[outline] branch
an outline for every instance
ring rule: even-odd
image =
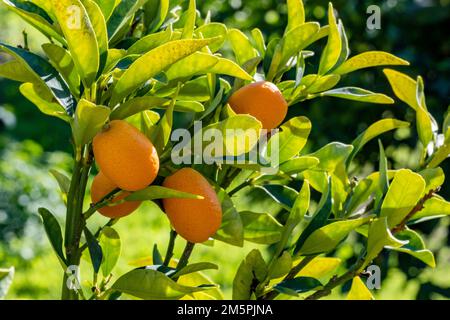
[[[424,208],[424,203],[431,198],[437,191],[438,193],[438,189],[434,189],[436,190],[430,190],[429,193],[424,196],[417,204],[399,224],[390,231],[394,234],[397,233],[405,229],[407,223],[413,216]]]

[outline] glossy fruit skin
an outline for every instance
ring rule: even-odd
[[[228,102],[234,111],[239,114],[249,114],[253,116],[261,122],[264,129],[270,130],[278,127],[286,117],[288,109],[288,105],[282,94],[276,85],[270,82],[263,81],[250,84],[236,91],[230,98]]]
[[[199,173],[193,169],[189,168],[183,168],[165,179],[163,186],[169,188],[202,196],[205,199],[164,199],[163,203],[165,211],[173,227],[179,235],[190,242],[195,243],[199,243],[207,241],[220,228],[222,220],[222,211],[220,202],[215,191],[205,178]]]
[[[118,187],[113,183],[100,171],[94,178],[91,188],[91,199],[92,203],[96,203],[103,199],[107,195]],[[130,214],[134,211],[140,206],[141,202],[126,202],[113,206],[106,206],[97,210],[101,213],[101,214],[109,218],[120,218],[126,216]],[[112,203],[117,202],[123,199],[131,193],[128,192],[122,192],[112,200]]]
[[[95,159],[100,169],[104,175],[116,185],[123,190],[130,191],[135,191],[143,189],[152,183],[157,176],[159,169],[159,160],[157,152],[151,141],[137,129],[125,121],[121,120],[114,120],[109,123],[109,128],[96,135],[93,141],[93,148]]]

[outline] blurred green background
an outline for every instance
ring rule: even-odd
[[[43,115],[19,94],[17,83],[0,78],[0,267],[16,266],[16,276],[7,299],[55,299],[59,297],[61,269],[48,244],[37,214],[37,208],[44,205],[63,218],[64,208],[56,183],[47,171],[53,167],[70,173],[71,163],[70,129],[61,121]],[[333,3],[345,25],[353,55],[368,50],[382,50],[391,52],[411,62],[411,67],[401,70],[415,77],[419,74],[424,76],[428,108],[440,124],[449,103],[450,73],[450,40],[445,31],[450,20],[450,0],[390,0],[384,1],[366,0],[337,0]],[[378,299],[429,299],[450,298],[450,261],[449,218],[421,224],[420,228],[430,249],[435,252],[438,267],[433,270],[411,257],[392,253],[380,257],[383,274],[382,289],[374,292]],[[308,148],[314,150],[331,141],[349,143],[370,124],[383,117],[389,116],[414,122],[414,115],[401,101],[393,105],[371,105],[323,97],[292,107],[292,113],[305,115],[311,119],[313,127]],[[205,0],[197,2],[202,15],[210,11],[212,19],[247,32],[258,26],[267,38],[281,36],[286,24],[286,6],[282,0]],[[162,212],[154,205],[146,204],[136,213],[115,225],[122,238],[122,254],[115,274],[119,275],[132,268],[129,262],[150,255],[154,243],[164,252],[167,244],[169,225]],[[215,247],[199,246],[195,249],[192,261],[211,261],[220,265],[220,271],[206,272],[224,291],[225,297],[230,298],[230,287],[238,265],[252,247],[236,248],[216,242]],[[382,136],[391,168],[411,167],[419,153],[414,125],[410,128]],[[47,40],[0,4],[0,41],[15,45],[23,45],[23,30],[27,32],[32,52],[41,52],[40,45]],[[350,84],[393,95],[380,69],[354,73],[344,78],[344,84]],[[371,142],[357,159],[359,171],[372,170],[378,158],[377,142]],[[326,24],[326,1],[305,1],[307,18]],[[370,31],[366,29],[367,9],[368,5],[379,5],[381,9],[381,30]],[[352,239],[337,250],[336,255],[350,262],[355,252]],[[315,72],[317,57],[308,61],[306,73]],[[440,193],[448,199],[450,194],[450,178]],[[176,252],[178,257],[185,243],[178,239]],[[92,226],[104,222],[103,218],[95,217]],[[450,160],[444,163],[444,172],[449,173]],[[89,274],[86,262],[82,274]],[[336,292],[333,297],[340,297],[344,293]],[[319,48],[324,45],[323,41],[316,44]],[[264,203],[257,206],[263,211]]]

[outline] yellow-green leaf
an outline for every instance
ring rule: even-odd
[[[217,38],[212,38],[208,39],[180,40],[170,42],[156,48],[147,53],[135,61],[125,72],[114,87],[110,105],[115,106],[124,98],[153,77],[170,66],[174,63],[190,55],[211,43],[217,40]]]
[[[93,26],[85,8],[79,0],[51,0],[52,5],[59,24],[67,41],[69,49],[80,77],[88,88],[94,83],[99,66],[99,50],[95,32]]]
[[[328,12],[328,20],[330,29],[328,35],[328,41],[326,46],[321,56],[318,74],[324,75],[333,68],[336,64],[341,54],[342,46],[342,42],[340,37],[340,33],[337,25],[333,7],[331,3],[329,3]]]
[[[425,180],[419,175],[407,169],[402,169],[397,172],[391,184],[381,207],[381,217],[387,217],[389,227],[391,228],[397,226],[411,211],[416,205],[421,198],[422,195],[425,188]]]
[[[372,294],[366,286],[359,276],[358,276],[354,278],[353,279],[351,289],[348,294],[347,296],[347,300],[374,300],[374,298]]]
[[[293,29],[304,23],[305,23],[305,12],[302,0],[287,0],[288,18],[288,23],[286,31],[288,32]]]
[[[409,62],[393,55],[389,53],[381,51],[368,51],[357,55],[344,62],[343,64],[333,71],[333,73],[341,75],[353,72],[361,69],[379,66],[394,65],[409,65]]]

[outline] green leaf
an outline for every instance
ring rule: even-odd
[[[247,36],[241,31],[237,29],[229,29],[228,32],[228,38],[230,42],[237,61],[240,66],[242,66],[248,61],[256,57],[257,57],[257,52],[254,48]]]
[[[397,226],[411,211],[414,208],[421,198],[425,188],[425,180],[419,175],[407,169],[402,169],[396,173],[384,200],[381,209],[380,217],[387,217],[388,224],[390,228]]]
[[[294,204],[297,198],[297,192],[293,189],[287,186],[283,185],[269,184],[265,184],[267,185],[255,186],[255,187],[263,190],[274,200],[282,206],[286,210],[290,211]]]
[[[253,249],[242,262],[239,267],[233,282],[232,300],[250,300],[254,291],[254,289],[258,283],[264,281],[267,274],[267,267],[265,262],[259,250]]]
[[[160,186],[153,185],[141,190],[134,192],[125,198],[126,201],[149,201],[159,199],[175,198],[182,199],[203,199],[203,197],[198,195],[194,195],[189,193],[183,192],[176,190]]]
[[[17,60],[11,60],[4,63],[0,64],[0,77],[1,77],[24,83],[28,82],[33,83],[40,82],[39,77],[25,67],[23,63]]]
[[[425,104],[424,85],[422,78],[419,75],[417,82],[416,95],[416,99],[419,107],[416,111],[416,122],[418,135],[421,142],[425,149],[426,149],[429,144],[432,140],[434,136],[433,129],[433,125],[431,117],[427,110],[427,108]]]
[[[161,253],[159,252],[157,244],[154,244],[153,248],[152,261],[154,265],[163,265],[163,259]]]
[[[319,159],[319,163],[314,170],[321,170],[326,171],[330,173],[334,173],[341,166],[345,163],[352,152],[354,148],[353,146],[337,142],[333,142],[328,144],[317,151],[307,156],[314,157]]]
[[[1,268],[0,271],[0,300],[4,299],[5,298],[12,283],[14,276],[15,271],[14,267],[10,267],[12,268],[6,269]]]
[[[444,200],[444,199],[434,196],[428,200],[424,204],[424,208],[415,214],[410,220],[417,221],[425,221],[430,219],[437,218],[445,216],[450,216],[450,202]]]
[[[252,81],[253,77],[250,75],[243,69],[238,65],[232,61],[224,58],[219,58],[217,63],[210,68],[206,70],[204,70],[204,72],[208,71],[209,73],[225,75],[231,76],[237,78],[244,80]]]
[[[86,239],[91,260],[93,268],[95,274],[98,274],[99,271],[102,263],[103,258],[103,254],[102,249],[98,241],[95,237],[87,227],[84,227],[84,232]]]
[[[316,230],[308,237],[298,253],[305,256],[308,255],[315,255],[329,252],[336,248],[348,235],[352,231],[371,220],[370,216],[369,218],[362,218],[344,221],[340,221],[329,224]]]
[[[117,65],[121,60],[125,58],[127,53],[125,50],[121,49],[109,49],[108,51],[107,58],[103,72],[106,73],[112,71]]]
[[[107,27],[106,22],[101,9],[98,5],[94,0],[82,0],[85,7],[95,33],[98,46],[100,60],[99,61],[99,71],[101,72],[106,64],[108,52],[108,40]]]
[[[101,266],[104,277],[106,277],[110,275],[117,263],[121,252],[121,240],[119,235],[117,231],[110,227],[104,227],[101,232],[99,238],[99,242],[101,249],[102,247],[103,258]]]
[[[170,0],[148,0],[144,6],[144,17],[145,25],[147,25],[147,33],[151,33],[159,29],[166,19],[169,12]]]
[[[41,96],[46,94],[46,89],[43,89],[41,85],[30,83],[23,83],[19,89],[22,95],[35,105],[42,113],[62,119],[63,121],[70,122],[71,118],[67,114],[63,107],[59,103],[51,102]]]
[[[95,0],[97,4],[100,8],[103,14],[105,21],[108,21],[112,14],[115,8],[118,4],[121,1],[117,0]]]
[[[48,171],[53,175],[57,182],[59,186],[62,193],[64,194],[68,194],[70,187],[71,180],[64,174],[56,170],[52,169]]]
[[[202,262],[200,263],[196,263],[188,265],[175,273],[170,277],[175,278],[176,278],[189,274],[194,273],[205,270],[217,270],[220,268],[215,264],[207,262]]]
[[[286,65],[292,57],[296,57],[302,49],[303,50],[310,43],[312,38],[316,35],[319,30],[320,26],[317,22],[309,22],[299,26],[285,34],[278,44],[274,43],[272,44],[274,52],[266,78],[269,81],[273,80],[279,73],[287,70]],[[270,49],[271,45],[269,42],[268,53]],[[270,56],[266,55],[267,60]]]
[[[160,46],[147,53],[135,61],[125,72],[114,87],[110,105],[115,106],[124,98],[150,79],[174,63],[192,54],[200,49],[217,40],[215,37],[211,39],[181,40],[173,41]]]
[[[223,121],[209,125],[203,129],[203,132],[214,132],[218,135],[220,134],[220,139],[216,140],[213,145],[214,147],[211,151],[211,155],[218,158],[225,157],[234,157],[243,155],[251,151],[255,147],[258,142],[260,133],[262,126],[260,122],[255,118],[251,116],[243,114],[233,115]],[[207,141],[205,141],[198,136],[203,133],[197,131],[191,141],[201,140],[203,143],[203,147],[200,151],[203,153],[204,148],[211,144]],[[191,142],[191,146],[195,144]]]
[[[184,39],[191,39],[193,36],[193,32],[195,28],[196,19],[197,15],[196,8],[196,1],[194,0],[189,0],[189,5],[188,10],[186,13],[186,19],[181,38]]]
[[[404,102],[408,105],[415,110],[419,109],[420,107],[418,103],[416,97],[417,82],[405,74],[394,70],[388,69],[384,69],[383,71],[389,82],[395,94],[400,100]]]
[[[82,98],[79,103],[76,111],[72,129],[73,129],[73,134],[76,146],[80,147],[90,142],[95,136],[99,132],[100,132],[108,119],[110,112],[110,108],[103,106],[98,106]]]
[[[154,128],[154,130],[150,130],[148,138],[153,142],[158,154],[162,154],[166,147],[169,142],[172,131],[173,123],[174,101],[172,101],[169,107],[162,118],[159,122]]]
[[[195,75],[205,73],[219,62],[219,58],[213,55],[206,53],[201,52],[197,52],[171,65],[165,72],[166,76],[169,81],[180,78],[189,78]]]
[[[275,243],[279,241],[281,237],[281,231],[283,228],[281,224],[272,216],[266,213],[257,213],[248,211],[240,212],[240,213],[244,228],[244,240],[255,243],[262,244],[271,244]]]
[[[349,164],[357,153],[370,141],[376,137],[382,134],[395,129],[409,127],[409,124],[410,123],[394,119],[383,119],[371,125],[352,142],[354,148],[352,152],[347,161],[347,164]]]
[[[58,222],[52,213],[48,210],[44,208],[39,208],[38,211],[43,220],[44,228],[51,245],[57,256],[60,263],[64,270],[66,269],[67,265],[66,259],[65,259],[63,251],[63,239],[61,230],[60,226]]]
[[[293,295],[288,292],[295,292],[297,297],[299,293],[302,293],[317,289],[322,287],[322,284],[316,279],[308,277],[296,277],[296,278],[283,281],[274,286],[274,289],[281,293],[291,295]]]
[[[213,238],[223,242],[231,244],[235,246],[242,247],[244,238],[244,230],[243,223],[241,217],[236,208],[232,200],[228,195],[226,191],[217,186],[214,186],[222,208],[222,223],[219,229],[213,237]]]
[[[208,277],[201,272],[191,273],[180,277],[177,283],[187,286],[192,287],[199,286],[203,285],[206,290],[205,291],[197,292],[190,294],[188,298],[191,298],[197,300],[223,300],[224,298],[223,294],[218,286],[214,286],[214,282]],[[209,287],[205,287],[205,285],[209,285]]]
[[[346,299],[349,300],[374,300],[374,298],[372,294],[366,286],[359,276],[357,276],[353,278],[351,288],[348,294]]]
[[[323,75],[332,69],[336,64],[341,54],[342,44],[338,27],[334,13],[333,5],[329,2],[328,13],[328,18],[329,28],[327,45],[322,53],[320,61],[318,74]]]
[[[286,31],[288,32],[293,29],[305,23],[305,12],[302,0],[287,0],[288,18],[288,23]]]
[[[68,51],[61,47],[51,43],[47,43],[42,45],[43,50],[49,58],[51,63],[55,68],[62,76],[68,85],[72,93],[76,96],[80,96],[80,77],[77,71],[76,71],[74,62]]]
[[[143,37],[134,43],[127,51],[127,55],[136,54],[143,54],[149,51],[170,41],[173,35],[173,32],[171,28],[167,28],[166,30],[157,33],[146,35],[148,36]]]
[[[396,247],[392,249],[395,251],[406,253],[422,261],[426,264],[432,268],[436,268],[436,265],[433,253],[430,250],[426,249],[425,244],[421,236],[416,232],[412,230],[408,229],[400,232],[396,234],[396,238],[404,241],[408,241],[408,243],[401,247]]]
[[[312,94],[325,91],[330,89],[336,86],[339,82],[341,78],[339,75],[331,74],[325,76],[313,75],[308,75],[304,77],[300,83],[300,85],[306,85],[305,92]]]
[[[371,92],[371,91],[356,87],[344,87],[338,88],[320,93],[320,96],[328,96],[350,100],[355,101],[372,103],[379,104],[393,104],[395,100],[383,94]]]
[[[253,28],[251,32],[252,38],[254,42],[254,44],[259,53],[261,57],[264,57],[266,49],[266,46],[264,36],[262,32],[259,28]]]
[[[374,220],[371,224],[369,228],[368,236],[367,253],[365,259],[364,265],[359,269],[363,270],[372,260],[378,256],[385,246],[387,246],[391,248],[404,246],[408,241],[402,241],[395,238],[392,234],[388,226],[387,217],[382,217]]]
[[[269,141],[267,148],[267,154],[272,157],[272,153],[279,151],[279,163],[282,163],[294,157],[299,154],[306,144],[309,135],[311,130],[311,123],[309,119],[303,116],[291,118],[288,122],[281,125],[281,132],[276,133]]]
[[[275,252],[274,256],[279,256],[284,249],[288,243],[290,237],[291,237],[294,230],[304,218],[305,215],[308,211],[310,203],[310,189],[308,181],[304,181],[303,184],[293,205],[286,222],[283,228],[281,238],[277,245],[277,248]]]
[[[409,65],[409,62],[393,55],[389,53],[381,51],[368,51],[357,55],[344,62],[341,66],[334,70],[333,73],[341,75],[350,73],[361,69],[380,66],[393,65]]]
[[[281,256],[280,256],[276,259],[275,260],[273,265],[270,269],[269,274],[269,278],[272,279],[276,279],[282,277],[286,275],[290,272],[293,263],[291,255],[286,251],[284,251]]]
[[[439,189],[439,187],[443,185],[445,181],[445,175],[443,169],[439,167],[437,168],[431,168],[425,169],[419,172],[419,173],[424,179],[426,183],[426,185],[423,196],[424,196],[430,192],[430,191]]]
[[[113,110],[110,117],[112,120],[119,119],[125,119],[146,110],[150,110],[157,107],[161,108],[171,102],[170,100],[162,98],[150,96],[145,96],[143,97],[139,97],[128,100],[125,103],[121,104]]]
[[[221,41],[217,41],[213,43],[208,46],[211,52],[216,52],[222,47],[226,40],[228,31],[226,25],[221,23],[211,23],[200,26],[194,32],[195,38],[211,38],[219,36],[221,37]]]
[[[18,15],[25,21],[47,36],[56,39],[59,43],[65,44],[65,40],[53,25],[53,21],[45,11],[35,4],[30,1],[16,0],[2,0],[7,6],[8,9],[14,12]]]
[[[63,32],[64,36],[67,41],[69,50],[82,81],[88,88],[94,83],[99,67],[99,48],[93,26],[85,8],[79,0],[51,0],[53,7],[53,11]]]
[[[334,275],[335,275],[337,270],[341,264],[342,260],[338,258],[322,257],[316,257],[305,266],[298,274],[298,276],[307,277],[311,277],[317,279],[323,283],[326,283]]]
[[[312,233],[316,230],[324,226],[328,219],[331,214],[333,205],[332,192],[331,193],[332,188],[331,181],[329,181],[327,189],[322,195],[322,197],[315,214],[314,214],[312,219],[305,228],[301,234],[295,245],[294,252],[295,256],[303,246],[305,242]]]
[[[147,0],[121,0],[114,10],[107,24],[108,36],[110,44],[119,41],[122,36],[128,29],[133,18],[135,14],[142,6]]]
[[[320,162],[318,158],[307,156],[302,156],[304,157],[294,158],[289,160],[280,165],[280,170],[285,173],[291,175],[289,174],[294,174],[299,173],[303,171],[312,169],[316,167],[319,163]]]
[[[37,55],[23,49],[12,47],[8,45],[0,43],[0,49],[2,49],[13,56],[24,64],[25,68],[37,76],[41,80],[37,83],[48,87],[53,96],[66,111],[70,115],[72,115],[75,109],[76,101],[71,94],[69,89],[57,70],[46,60]]]
[[[375,172],[359,182],[355,188],[349,202],[346,207],[347,215],[349,215],[353,213],[363,205],[368,205],[371,201],[371,195],[375,194],[380,187],[380,172]],[[392,170],[388,170],[387,174],[388,180],[393,178],[396,172]]]
[[[378,140],[379,144],[380,155],[379,158],[379,169],[380,175],[379,184],[379,188],[376,192],[375,197],[375,210],[380,213],[382,203],[385,195],[387,192],[389,188],[388,165],[387,158],[385,154],[384,148],[380,140]]]
[[[203,291],[209,289],[206,287],[192,287],[181,285],[177,283],[159,271],[148,269],[135,269],[123,275],[113,284],[112,289],[122,292],[141,299],[152,300],[166,300],[179,299],[188,294]]]
[[[450,138],[447,138],[445,143],[437,150],[431,159],[427,166],[427,168],[434,168],[438,166],[445,160],[450,156]]]

